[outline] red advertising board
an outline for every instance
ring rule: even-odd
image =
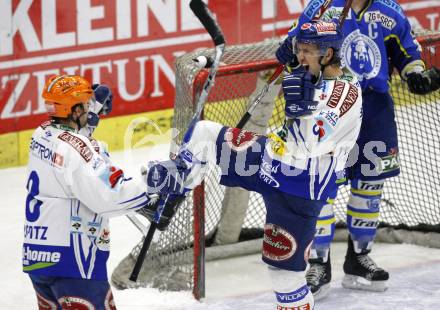
[[[50,0],[2,0],[0,17],[0,134],[33,128],[46,119],[44,103],[39,95],[46,79],[55,74],[81,74],[93,82],[107,83],[112,89],[115,96],[114,116],[162,109],[172,107],[174,98],[174,73],[173,62],[176,56],[194,49],[213,46],[210,39],[189,9],[189,0],[74,0],[70,1]],[[291,22],[303,9],[307,1],[297,0],[205,0],[216,16],[223,29],[228,44],[255,42],[285,32]],[[413,24],[426,28],[440,29],[440,1],[399,0]]]

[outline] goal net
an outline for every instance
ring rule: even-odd
[[[142,240],[117,267],[112,275],[112,283],[119,288],[146,286],[169,290],[192,290],[196,298],[204,297],[204,262],[210,256],[224,257],[243,254],[261,249],[261,240],[265,218],[265,208],[260,194],[239,189],[227,189],[219,184],[220,173],[217,167],[211,166],[203,184],[197,187],[180,207],[167,230],[151,245],[137,283],[132,283],[128,279],[142,244]],[[391,92],[394,97],[399,134],[399,149],[402,174],[387,181],[381,203],[380,226],[404,231],[440,232],[440,214],[438,207],[440,203],[440,170],[437,157],[440,152],[440,136],[438,132],[440,121],[440,91],[419,97],[410,93],[396,73],[392,75]],[[271,39],[259,43],[228,46],[222,59],[222,63],[217,73],[215,84],[210,93],[202,117],[229,126],[235,126],[276,66],[275,52],[279,44],[279,40]],[[176,61],[176,90],[173,127],[178,131],[175,143],[179,144],[193,114],[197,97],[208,74],[207,70],[199,70],[192,59],[200,55],[213,56],[214,50],[202,50],[181,56]],[[261,133],[274,132],[284,121],[283,100],[279,85],[274,85],[258,107],[245,129]],[[428,67],[440,65],[440,58],[437,53],[440,48],[440,33],[424,31],[417,37],[423,49],[423,57]],[[339,190],[334,209],[338,225],[344,225],[346,218],[346,203],[349,192],[348,186]]]

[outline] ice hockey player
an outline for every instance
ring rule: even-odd
[[[370,0],[358,0],[353,2],[343,27],[344,39],[340,53],[342,63],[357,76],[362,86],[363,108],[363,117],[361,131],[358,141],[359,159],[346,171],[351,181],[351,194],[347,208],[347,224],[349,232],[348,249],[343,267],[345,274],[342,285],[346,288],[380,291],[385,291],[389,273],[377,266],[369,255],[377,229],[382,191],[386,179],[398,175],[400,171],[397,135],[393,101],[389,93],[389,81],[393,68],[397,68],[403,80],[407,82],[410,91],[416,94],[425,94],[440,88],[440,72],[436,67],[426,71],[424,62],[420,58],[420,47],[412,34],[411,27],[401,7],[394,1]],[[331,266],[329,252],[335,229],[335,221],[333,209],[334,199],[330,199],[321,212],[317,224],[317,233],[315,237],[309,262],[311,266],[307,273],[308,284],[316,299],[322,298],[328,294],[331,277]],[[284,64],[289,63],[293,57],[290,36],[277,51],[277,59]],[[335,0],[323,18],[329,20],[333,18],[339,19],[345,0]],[[367,159],[372,158],[377,158],[375,163]],[[373,142],[376,148],[370,148]],[[362,165],[368,168],[362,170]]]
[[[201,182],[207,161],[215,163],[221,168],[221,184],[231,187],[237,186],[260,193],[263,197],[267,211],[264,235],[262,259],[267,263],[276,297],[277,309],[314,309],[313,296],[306,285],[305,272],[308,255],[315,231],[317,217],[329,197],[334,196],[340,179],[344,178],[344,168],[349,151],[353,146],[360,130],[361,118],[361,90],[358,81],[347,71],[340,68],[339,55],[342,34],[335,23],[311,22],[303,25],[298,35],[295,47],[301,66],[283,78],[283,87],[285,102],[285,113],[289,120],[278,135],[261,136],[249,131],[226,127],[210,121],[199,121],[196,125],[190,142],[184,145],[177,157],[168,161],[151,163],[147,176],[147,185],[161,187],[161,194],[169,194],[164,209],[169,211],[162,220],[162,227],[166,227],[175,208],[187,192]],[[185,180],[183,186],[172,188],[165,183],[178,178]],[[173,185],[182,183],[171,181]]]
[[[48,79],[42,93],[51,120],[44,123],[35,130],[31,138],[27,180],[26,217],[24,231],[23,258],[23,271],[28,273],[37,295],[39,309],[115,309],[113,298],[107,278],[106,262],[109,255],[109,235],[108,218],[142,208],[150,203],[154,203],[153,196],[148,194],[148,188],[141,179],[125,177],[121,169],[111,166],[100,154],[96,152],[92,143],[77,132],[87,126],[89,105],[97,107],[90,84],[83,77],[68,75],[59,75]]]

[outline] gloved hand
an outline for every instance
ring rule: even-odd
[[[282,83],[285,101],[285,111],[286,117],[293,119],[305,115],[310,114],[315,111],[318,104],[318,102],[313,100],[314,92],[317,87],[315,83],[316,78],[309,71],[305,72],[301,70],[296,70],[291,74],[285,76]]]
[[[298,60],[296,56],[293,52],[292,39],[292,37],[288,36],[279,47],[276,52],[276,57],[279,62],[284,65],[286,65],[292,68],[295,68],[299,66],[299,64]]]
[[[168,195],[166,202],[165,203],[164,197],[162,197],[153,203],[145,206],[140,209],[136,210],[137,213],[147,218],[150,222],[155,221],[157,222],[157,228],[161,231],[165,230],[169,225],[173,217],[177,211],[179,206],[184,200],[186,196],[178,195]],[[163,206],[163,211],[159,219],[155,219],[157,209],[159,206]]]
[[[276,57],[279,62],[284,65],[291,62],[294,56],[293,52],[292,39],[289,35],[278,48],[276,52]]]
[[[147,184],[147,190],[148,194],[157,193],[162,196],[165,196],[169,194],[178,195],[182,195],[184,192],[184,183],[190,171],[190,170],[180,156],[178,156],[174,159],[163,161],[156,161],[150,162],[147,168],[142,173],[144,176],[145,183]]]
[[[431,69],[420,72],[413,72],[408,74],[407,79],[408,87],[411,93],[422,95],[426,94],[432,91],[438,90],[440,87],[440,70],[433,66]]]
[[[112,102],[113,96],[111,91],[109,87],[103,84],[93,84],[92,87],[94,94],[95,100],[90,102],[89,107],[88,118],[87,123],[90,128],[92,128],[92,132],[96,128],[99,122],[99,115],[105,115],[109,114],[112,110]]]
[[[107,85],[103,84],[94,84],[93,83],[92,88],[94,92],[95,100],[99,102],[102,105],[101,110],[94,112],[97,114],[107,115],[108,114],[112,111],[112,105],[113,95],[110,88]]]
[[[155,221],[159,230],[163,230],[167,228],[178,207],[184,200],[188,191],[184,188],[184,183],[190,171],[190,170],[179,155],[175,159],[158,162],[159,161],[151,162],[147,168],[143,169],[142,173],[147,186],[147,194],[158,193],[160,198],[154,203],[137,210],[138,213],[144,216],[151,221]],[[158,207],[164,207],[160,218],[157,218],[157,212]]]

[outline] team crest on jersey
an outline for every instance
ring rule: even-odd
[[[376,43],[366,35],[361,34],[358,29],[347,36],[342,45],[341,49],[342,65],[347,67],[357,75],[359,80],[375,78],[380,71],[382,59],[380,51]]]

